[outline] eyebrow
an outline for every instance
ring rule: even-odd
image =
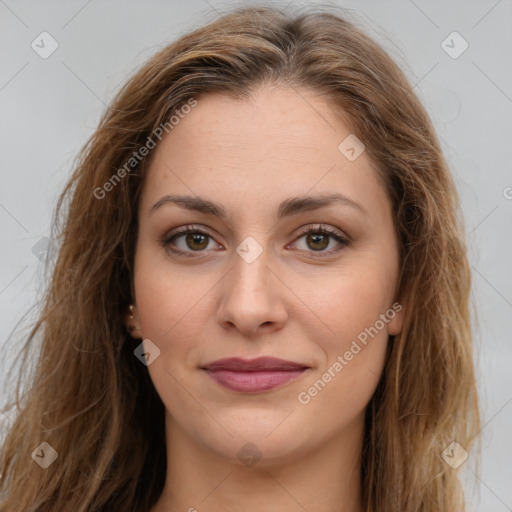
[[[369,212],[358,202],[340,193],[333,193],[327,195],[292,197],[281,202],[277,210],[277,218],[282,218],[306,211],[311,211],[330,206],[334,204],[340,204],[344,206],[349,206],[365,214]],[[222,219],[226,219],[228,215],[224,207],[221,205],[197,196],[177,195],[169,194],[160,198],[149,210],[150,214],[163,206],[167,204],[174,204],[188,210],[195,211],[208,215],[212,215]]]

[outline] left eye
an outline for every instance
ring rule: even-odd
[[[337,252],[345,247],[349,245],[349,241],[338,232],[338,231],[328,227],[323,226],[319,226],[314,228],[310,228],[302,233],[296,240],[305,239],[306,249],[300,249],[305,250],[311,249],[314,252],[318,252],[330,254]],[[325,251],[329,245],[333,238],[340,246],[336,248]]]
[[[163,246],[173,253],[187,257],[195,257],[195,253],[200,253],[205,251],[213,240],[213,237],[207,232],[197,228],[187,226],[176,232],[167,235],[161,242]],[[307,247],[300,250],[331,254],[337,252],[345,247],[349,245],[349,241],[336,230],[324,226],[320,226],[304,230],[292,244],[304,238]],[[327,250],[333,238],[338,243],[340,247]],[[180,247],[176,242],[184,237],[185,247]]]

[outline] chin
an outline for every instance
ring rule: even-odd
[[[218,446],[212,447],[219,455],[232,460],[238,465],[250,468],[256,466],[260,468],[265,467],[270,467],[291,462],[295,459],[299,459],[304,451],[304,446],[298,441],[297,437],[284,436],[271,439],[255,435],[247,437],[236,437],[228,442],[226,446]]]
[[[300,425],[293,419],[293,413],[287,418],[287,412],[280,410],[280,414],[276,415],[276,419],[261,418],[261,411],[254,411],[255,415],[244,414],[244,419],[234,423],[227,422],[227,429],[233,436],[220,429],[206,431],[198,434],[204,434],[200,442],[221,457],[233,460],[237,464],[249,467],[256,464],[260,467],[277,465],[287,463],[302,456],[310,449],[314,448],[314,441],[308,438],[306,425]]]

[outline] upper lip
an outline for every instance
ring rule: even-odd
[[[272,357],[259,357],[259,358],[248,360],[240,358],[224,358],[207,364],[202,367],[203,369],[212,370],[250,371],[277,371],[305,369],[310,367],[301,363],[294,362]]]

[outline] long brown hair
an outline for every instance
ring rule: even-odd
[[[274,84],[315,90],[325,96],[359,139],[378,168],[391,199],[401,248],[399,295],[407,313],[402,333],[390,340],[384,372],[367,409],[362,465],[363,500],[366,511],[435,512],[463,511],[464,501],[457,471],[444,462],[441,453],[453,440],[469,451],[480,427],[474,372],[469,308],[470,274],[465,252],[456,191],[430,120],[400,69],[389,56],[334,8],[311,8],[293,15],[264,5],[233,10],[162,49],[127,81],[104,114],[97,129],[79,155],[76,168],[56,205],[54,238],[59,248],[41,313],[24,345],[20,372],[28,373],[30,348],[37,348],[36,363],[24,390],[19,379],[16,399],[4,410],[13,420],[2,447],[0,466],[0,512],[27,511],[148,511],[163,490],[166,468],[164,408],[145,367],[133,356],[134,343],[123,323],[133,295],[133,265],[137,231],[137,207],[151,153],[121,175],[119,171],[147,142],[152,133],[192,98],[200,102],[202,95],[217,92],[244,99],[257,87]],[[45,470],[31,460],[31,453],[44,441],[57,451],[58,459]],[[122,178],[105,186],[115,173]]]

